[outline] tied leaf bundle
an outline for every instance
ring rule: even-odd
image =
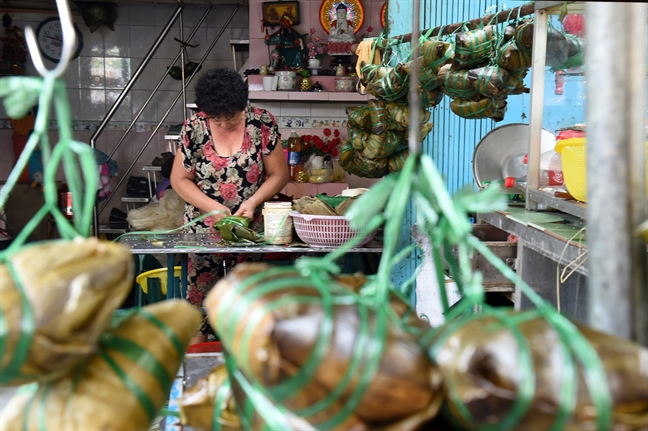
[[[515,319],[517,325],[512,327],[503,319],[489,315],[476,315],[463,317],[442,327],[434,333],[430,349],[444,377],[447,408],[446,412],[468,430],[478,430],[487,427],[504,428],[504,423],[515,414],[522,393],[529,390],[528,409],[517,417],[517,423],[508,429],[523,431],[534,429],[540,430],[559,429],[569,431],[594,430],[596,426],[592,397],[598,388],[589,386],[584,377],[584,364],[574,361],[572,349],[578,348],[578,344],[564,346],[560,342],[561,334],[546,320],[539,317],[537,312],[510,313],[504,317]],[[648,371],[645,367],[648,350],[640,345],[590,329],[582,325],[577,325],[578,329],[595,350],[605,370],[605,379],[611,392],[613,429],[643,430],[648,422]],[[564,393],[574,396],[573,414],[567,415],[560,408],[565,405]],[[520,343],[526,347],[523,352],[519,348]],[[533,370],[525,368],[526,360]]]
[[[364,283],[364,279],[354,283],[353,278],[330,278],[324,275],[303,276],[292,268],[274,268],[264,264],[244,264],[238,266],[214,287],[205,302],[210,320],[245,380],[264,388],[265,396],[275,404],[280,404],[318,429],[337,430],[359,430],[372,429],[411,430],[435,414],[440,405],[438,375],[412,335],[423,330],[426,324],[415,317],[413,310],[397,295],[390,296],[391,312],[385,307],[378,309],[367,307],[352,289]]]
[[[408,105],[402,102],[398,102],[378,100],[369,100],[367,108],[361,107],[346,108],[350,119],[348,123],[349,143],[341,149],[339,162],[341,167],[348,172],[361,177],[374,178],[379,178],[390,172],[396,172],[402,165],[396,163],[388,164],[392,157],[397,153],[403,156],[402,150],[407,147],[406,132],[410,126],[410,109]],[[432,129],[432,123],[428,122],[431,114],[428,110],[420,109],[420,117],[421,139],[425,138]],[[425,93],[427,103],[437,104],[444,95],[439,90],[435,89]]]
[[[0,428],[10,430],[26,429],[80,431],[91,429],[114,430],[147,430],[167,398],[171,385],[184,356],[184,352],[201,320],[200,312],[186,301],[170,300],[145,307],[132,313],[122,320],[116,327],[105,332],[100,340],[98,352],[86,362],[81,364],[67,377],[15,396],[6,407],[0,420]]]
[[[214,226],[216,230],[221,236],[224,242],[229,243],[234,243],[253,244],[263,242],[264,240],[263,236],[252,229],[249,228],[250,222],[250,218],[243,216],[228,216],[218,221]]]
[[[16,385],[36,381],[52,380],[68,373],[75,367],[94,353],[97,339],[110,320],[113,313],[122,303],[132,286],[134,266],[131,253],[122,245],[92,239],[85,239],[53,241],[30,246],[8,257],[5,263],[0,264],[0,349],[0,384],[5,385]]]
[[[455,52],[454,61],[452,64],[452,69],[468,69],[481,66],[489,59],[494,48],[497,37],[495,26],[489,25],[484,28],[458,33],[455,38]]]

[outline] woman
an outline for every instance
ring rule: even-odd
[[[271,199],[288,183],[289,175],[276,121],[268,111],[248,106],[248,88],[239,74],[227,69],[211,69],[198,80],[195,89],[198,112],[186,121],[180,134],[180,140],[170,178],[172,187],[186,202],[184,217],[185,224],[213,210],[220,212],[185,228],[186,233],[213,233],[213,224],[228,215],[246,216],[259,223],[262,204]],[[190,254],[187,297],[190,302],[199,307],[207,293],[223,273],[225,267],[230,267],[243,260],[247,254],[225,255]],[[206,318],[191,343],[205,342],[211,329]]]

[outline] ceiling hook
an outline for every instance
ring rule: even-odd
[[[26,40],[33,63],[39,74],[43,77],[51,73],[57,78],[63,75],[73,55],[73,52],[76,45],[76,34],[71,19],[70,11],[66,0],[56,0],[60,20],[63,40],[61,57],[57,66],[51,72],[46,68],[43,62],[38,46],[34,31],[29,25],[25,29],[25,34]]]

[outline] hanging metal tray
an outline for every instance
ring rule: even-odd
[[[528,153],[529,137],[529,125],[524,123],[515,123],[501,126],[492,130],[484,136],[475,149],[472,163],[475,182],[479,188],[483,188],[485,183],[501,180],[507,177],[521,178],[527,175],[527,167],[523,162],[524,156]],[[555,134],[543,128],[541,135],[541,153],[554,149],[555,141]]]

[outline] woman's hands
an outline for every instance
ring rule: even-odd
[[[214,221],[212,225],[224,218],[231,215],[231,212],[229,208],[217,202],[213,202],[213,206],[211,204],[208,212],[215,211],[219,211],[218,213],[214,214],[209,217]]]
[[[254,213],[256,209],[256,205],[254,203],[249,200],[247,200],[242,203],[239,207],[238,211],[233,215],[238,216],[245,216],[251,219],[255,218],[254,217]]]

